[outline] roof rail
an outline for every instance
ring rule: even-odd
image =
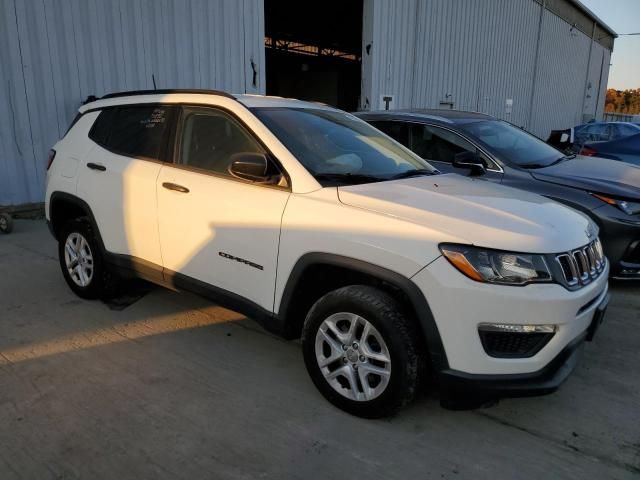
[[[178,94],[205,94],[222,96],[236,100],[235,97],[224,91],[203,89],[158,89],[156,90],[140,90],[126,91],[110,93],[99,98],[102,99],[107,99],[130,96],[147,95],[160,95],[177,93]]]

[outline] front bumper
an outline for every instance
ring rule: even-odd
[[[521,374],[499,375],[475,375],[448,369],[440,373],[439,383],[446,396],[453,398],[475,398],[481,402],[502,397],[519,397],[545,395],[554,392],[569,376],[577,364],[583,342],[592,340],[595,333],[604,318],[604,313],[609,303],[610,295],[606,294],[597,305],[592,321],[588,329],[581,333],[568,344],[543,368],[535,372]]]
[[[486,375],[497,376],[505,380],[514,380],[509,375],[530,375],[537,378],[552,364],[567,354],[561,353],[587,331],[596,311],[608,297],[608,265],[598,278],[579,290],[570,291],[558,284],[533,284],[522,287],[496,285],[472,281],[457,270],[442,256],[414,276],[412,280],[421,290],[429,303],[442,343],[448,366],[443,372],[457,372],[457,377],[478,376],[487,380]],[[478,326],[483,323],[542,325],[553,324],[557,326],[556,332],[549,342],[536,354],[527,358],[498,358],[490,356],[486,353],[478,333]]]
[[[600,236],[605,254],[611,264],[611,277],[618,279],[640,279],[640,222],[632,217],[621,217],[622,213],[612,206],[606,205],[593,211],[598,217],[598,222],[600,226]]]

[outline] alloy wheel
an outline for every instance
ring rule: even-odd
[[[94,262],[92,252],[88,242],[80,233],[74,232],[69,235],[65,243],[64,255],[65,259],[65,264],[70,277],[77,286],[86,287],[91,283],[94,271]]]
[[[326,380],[333,389],[347,398],[357,401],[370,401],[381,395],[388,385],[391,373],[391,360],[388,348],[382,336],[374,326],[364,318],[353,313],[341,312],[330,316],[323,321],[316,334],[315,343],[315,352],[318,365]]]

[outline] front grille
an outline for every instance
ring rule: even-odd
[[[597,239],[585,247],[557,255],[556,260],[560,266],[565,281],[568,286],[573,287],[581,285],[586,285],[599,276],[605,268],[606,260],[604,256],[600,241]]]
[[[479,333],[484,350],[490,356],[500,358],[526,358],[531,357],[541,350],[549,341],[553,337],[554,333],[507,332],[481,330],[480,328]]]

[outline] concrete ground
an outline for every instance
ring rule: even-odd
[[[594,342],[586,345],[580,365],[560,391],[547,397],[505,400],[496,406],[468,412],[453,412],[440,409],[436,392],[425,396],[391,420],[369,421],[346,415],[326,402],[315,389],[305,371],[299,343],[284,341],[264,332],[256,323],[190,295],[155,289],[125,309],[79,299],[66,286],[59,270],[54,242],[42,221],[17,221],[14,234],[0,237],[0,479],[128,478],[305,479],[313,478],[500,479],[580,478],[617,479],[640,477],[640,286],[615,284],[609,314]]]

